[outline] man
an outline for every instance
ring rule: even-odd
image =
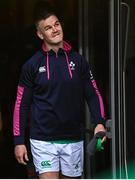
[[[88,64],[82,56],[76,52],[74,52],[70,45],[63,40],[63,32],[61,24],[59,20],[55,14],[44,10],[37,15],[35,22],[38,36],[43,42],[42,48],[37,52],[23,65],[17,92],[16,102],[14,112],[14,125],[13,125],[15,148],[15,156],[18,162],[25,165],[28,160],[27,150],[24,141],[26,121],[30,115],[30,141],[34,164],[40,178],[46,179],[65,178],[77,178],[81,177],[83,170],[83,133],[85,117],[85,100],[87,101],[91,114],[94,120],[95,128],[94,134],[100,131],[105,131],[104,126],[104,111],[102,99]],[[105,142],[105,136],[102,141]]]

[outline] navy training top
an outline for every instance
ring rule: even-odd
[[[57,55],[53,50],[47,51],[43,44],[42,49],[37,52],[23,65],[18,86],[13,118],[13,129],[14,141],[15,145],[18,144],[24,144],[25,135],[26,123],[29,118],[30,121],[30,138],[38,140],[48,141],[53,140],[82,140],[82,132],[85,125],[85,99],[87,103],[94,123],[97,124],[104,124],[104,108],[102,98],[96,84],[89,66],[88,62],[78,53],[72,50],[71,46],[68,43],[64,42],[64,46],[62,50],[61,47],[57,53]]]

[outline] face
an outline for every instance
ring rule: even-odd
[[[38,37],[44,41],[46,45],[47,46],[58,45],[62,43],[63,41],[63,32],[62,27],[58,19],[55,15],[51,15],[51,16],[44,20],[42,20],[38,23],[37,32]]]

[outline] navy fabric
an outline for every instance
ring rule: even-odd
[[[52,50],[48,51],[50,52],[39,51],[32,57],[23,65],[19,83],[19,86],[23,88],[24,90],[22,97],[19,111],[20,135],[18,136],[14,136],[15,144],[19,144],[24,143],[24,134],[27,119],[30,118],[30,137],[34,139],[41,140],[60,140],[64,139],[75,140],[79,140],[83,139],[83,130],[85,126],[85,99],[88,104],[91,115],[92,115],[93,123],[97,124],[99,123],[104,124],[104,118],[101,113],[99,98],[92,84],[93,76],[90,72],[90,67],[86,60],[78,53],[71,50],[66,53],[67,57],[66,58],[64,49],[59,49],[57,54]],[[70,68],[72,75],[70,74],[68,65],[70,65]],[[47,78],[49,73],[49,79]]]

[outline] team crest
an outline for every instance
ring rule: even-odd
[[[71,60],[70,65],[71,70],[75,70],[75,62],[74,64]]]

